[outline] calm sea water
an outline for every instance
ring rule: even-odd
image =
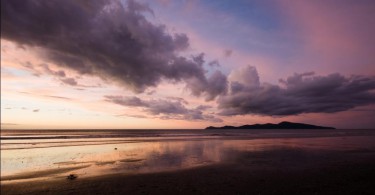
[[[358,150],[369,151],[375,151],[375,130],[369,130],[21,130],[1,130],[1,182],[15,182],[49,178],[60,179],[68,174],[73,173],[83,177],[117,173],[126,174],[131,174],[177,170],[228,162],[235,158],[233,154],[244,152],[264,151],[276,148],[282,148],[349,151]]]
[[[320,137],[356,136],[361,136],[374,135],[375,130],[1,130],[1,150],[18,149],[26,149],[52,147],[88,145],[98,144],[123,143],[154,141],[198,140],[213,139],[248,139],[271,138],[297,138]]]

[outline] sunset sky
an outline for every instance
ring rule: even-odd
[[[344,128],[375,128],[375,1],[371,0],[237,0],[122,0],[69,0],[57,1],[35,0],[1,0],[1,129],[73,128],[170,129],[177,128],[192,129],[210,126],[237,125],[286,121],[307,123]]]

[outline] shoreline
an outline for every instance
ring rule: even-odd
[[[277,147],[271,150],[251,152],[238,152],[234,151],[225,163],[219,163],[179,170],[175,170],[147,173],[121,173],[87,177],[79,177],[73,180],[69,180],[62,176],[49,180],[6,183],[1,182],[1,194],[130,194],[250,194],[374,194],[375,190],[375,149],[367,150],[366,149],[345,151],[326,151],[295,148]]]
[[[201,134],[178,134],[184,138],[169,140],[168,134],[153,141],[149,139],[140,142],[112,143],[108,140],[99,138],[88,142],[80,142],[81,146],[65,146],[66,142],[75,145],[74,139],[23,142],[19,140],[2,144],[2,149],[13,147],[30,147],[26,149],[17,149],[1,150],[2,157],[1,194],[329,194],[375,194],[375,150],[374,133],[367,131],[353,133],[345,131],[334,134],[335,135],[313,131],[300,134],[296,137],[295,131],[285,131],[281,134],[276,131],[269,131],[260,135],[251,133],[248,137],[225,136],[221,137],[212,136],[208,139],[197,139],[197,137],[204,138]],[[236,135],[241,135],[244,131],[235,131]],[[102,145],[85,145],[94,142]],[[279,137],[270,139],[264,137],[275,137]]]
[[[72,181],[65,179],[49,181],[36,181],[1,185],[1,194],[115,194],[119,193],[134,194],[166,194],[170,193],[179,194],[370,194],[375,192],[375,188],[373,184],[375,181],[375,162],[370,163],[351,163],[334,167],[330,166],[302,169],[291,169],[263,167],[256,167],[237,166],[237,164],[230,164],[214,165],[184,170],[131,175],[118,174],[81,178]]]

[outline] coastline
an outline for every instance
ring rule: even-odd
[[[265,151],[234,153],[232,158],[228,162],[179,170],[134,174],[112,174],[68,180],[64,177],[49,180],[8,183],[1,183],[1,194],[119,194],[167,194],[173,192],[173,194],[302,194],[373,194],[375,190],[375,155],[374,150],[328,151],[311,150],[281,147]]]
[[[246,131],[242,130],[218,131],[209,132],[185,131],[161,131],[147,132],[151,137],[145,137],[145,132],[110,131],[103,134],[96,132],[94,134],[77,132],[68,139],[16,139],[2,140],[1,147],[1,194],[171,194],[332,194],[374,194],[375,172],[375,132],[371,130],[362,131],[340,130],[312,130],[308,131],[288,130]],[[76,135],[85,137],[83,142]],[[70,175],[74,175],[73,179],[66,179]]]

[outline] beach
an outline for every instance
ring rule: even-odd
[[[373,194],[375,190],[375,142],[375,133],[370,130],[282,130],[247,131],[245,130],[209,131],[185,130],[187,131],[151,131],[146,133],[129,131],[91,132],[50,132],[37,138],[30,134],[2,134],[1,183],[1,194],[166,194],[360,194]],[[76,179],[66,179],[71,174],[77,175]]]
[[[1,53],[0,190],[0,195],[94,195],[121,194],[130,195],[147,194],[176,195],[180,194],[225,195],[309,195],[322,194],[375,195],[375,0],[232,0],[1,0]]]

